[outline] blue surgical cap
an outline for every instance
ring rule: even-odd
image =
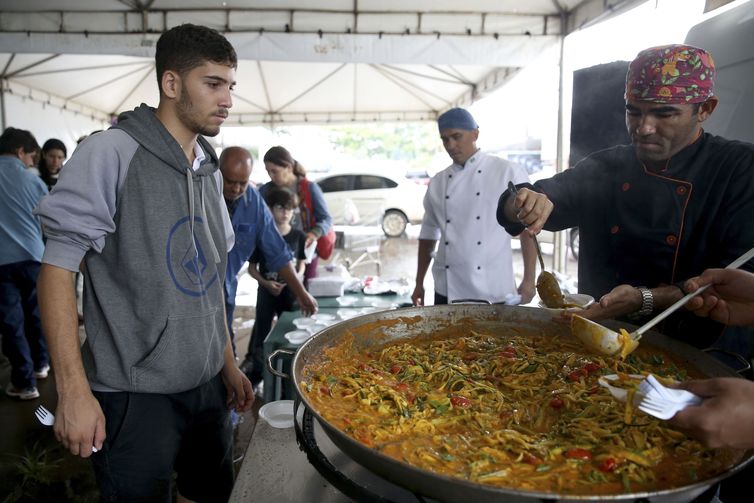
[[[445,129],[452,129],[473,130],[478,128],[478,126],[471,114],[467,110],[460,108],[452,108],[438,117],[438,129],[441,131]]]

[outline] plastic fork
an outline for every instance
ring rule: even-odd
[[[640,385],[640,393],[642,397],[638,405],[639,409],[652,416],[665,420],[672,418],[677,412],[691,405],[699,405],[702,401],[701,397],[685,390],[669,388],[661,384],[651,373]]]
[[[54,414],[45,408],[44,406],[40,405],[35,411],[35,416],[39,421],[42,424],[46,426],[53,426],[55,421]],[[92,452],[98,452],[98,449],[94,446],[92,446]]]
[[[699,405],[702,401],[702,398],[686,390],[666,387],[650,373],[646,378],[645,382],[654,390],[657,392],[657,395],[653,393],[648,389],[644,392],[645,395],[653,398],[659,395],[659,397],[669,402],[680,403],[688,405]]]
[[[663,420],[667,420],[673,417],[678,412],[693,404],[688,403],[674,402],[645,396],[639,403],[638,408],[644,412],[655,417]]]
[[[53,414],[43,406],[40,405],[35,411],[35,415],[39,422],[47,426],[53,426],[55,419]]]

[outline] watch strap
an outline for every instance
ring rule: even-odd
[[[642,304],[640,309],[633,314],[638,317],[642,317],[650,315],[654,309],[654,299],[651,289],[641,286],[636,288],[640,293],[642,297]]]

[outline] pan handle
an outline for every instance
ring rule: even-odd
[[[752,368],[751,364],[745,357],[738,353],[717,348],[712,347],[701,350],[706,353],[711,353],[715,352],[723,354],[728,356],[738,361],[743,366],[739,369],[736,369],[735,372],[741,375],[743,375]]]
[[[517,305],[518,302],[520,302],[520,295],[519,299],[516,304],[509,304],[505,301],[499,302],[492,302],[488,300],[484,299],[458,299],[448,302],[453,305],[459,304],[464,305],[472,305],[476,304],[489,305]]]
[[[487,305],[491,304],[491,302],[487,300],[483,299],[458,299],[450,301],[450,304],[487,304]]]
[[[267,358],[266,362],[268,371],[274,375],[281,378],[286,379],[290,379],[289,375],[276,369],[273,363],[279,355],[287,355],[291,356],[295,355],[296,351],[284,348],[279,348],[271,353]]]

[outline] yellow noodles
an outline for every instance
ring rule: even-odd
[[[624,360],[584,354],[578,341],[564,337],[516,333],[504,334],[472,332],[433,340],[426,337],[395,342],[362,355],[353,349],[352,339],[328,350],[322,362],[306,365],[301,389],[317,412],[332,424],[365,445],[414,466],[471,481],[509,488],[575,494],[610,494],[667,489],[703,480],[722,472],[736,461],[738,452],[708,450],[662,422],[613,400],[608,391],[596,383],[600,374],[652,374],[682,381],[687,373],[666,355],[644,347]]]

